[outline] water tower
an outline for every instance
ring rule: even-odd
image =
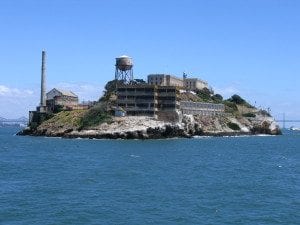
[[[124,83],[128,83],[133,80],[133,61],[131,57],[124,55],[121,56],[116,58],[116,63],[115,68],[116,66],[115,73],[115,80],[120,80],[124,82]]]

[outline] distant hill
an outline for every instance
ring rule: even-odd
[[[23,116],[24,117],[22,117],[15,119],[8,119],[1,117],[0,118],[0,122],[28,122],[28,118],[27,118]]]
[[[23,116],[24,117],[21,117],[15,120],[19,121],[26,122],[28,121],[28,118],[27,118]]]
[[[0,117],[0,122],[4,122],[8,120],[6,118]]]

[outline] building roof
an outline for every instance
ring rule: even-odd
[[[58,91],[61,93],[62,93],[62,95],[73,97],[79,97],[71,91],[68,90],[56,89]]]
[[[72,91],[60,89],[54,88],[52,90],[47,93],[48,94],[49,93],[53,90],[55,90],[59,92],[60,94],[61,92],[61,95],[72,97],[79,97],[77,95],[72,92]]]

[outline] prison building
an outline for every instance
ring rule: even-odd
[[[73,92],[59,89],[54,88],[46,94],[47,99],[46,102],[46,103],[48,110],[53,111],[54,111],[59,107],[62,109],[71,109],[76,108],[77,105],[78,107],[78,96],[75,94]]]
[[[148,75],[148,84],[152,85],[165,86],[172,86],[183,87],[183,80],[174,76],[166,74],[152,74]]]
[[[179,95],[179,90],[177,87],[173,86],[159,86],[156,88],[157,94],[157,107],[159,111],[173,111],[177,109],[179,109],[179,104],[177,96]]]
[[[117,106],[125,110],[126,114],[129,115],[136,116],[140,115],[155,116],[155,112],[157,111],[157,103],[156,96],[157,98],[157,93],[155,90],[155,86],[153,85],[141,84],[137,85],[124,85],[118,86],[117,91]]]
[[[183,80],[184,88],[187,90],[191,91],[195,91],[200,90],[204,88],[208,88],[208,83],[199,79],[195,78],[186,78]]]
[[[180,110],[181,110],[183,114],[198,115],[214,115],[223,114],[225,110],[225,108],[224,104],[217,104],[200,102],[182,101],[180,103]]]
[[[179,93],[179,89],[174,86],[160,86],[145,84],[139,84],[137,85],[122,85],[117,88],[117,107],[124,109],[127,115],[131,115],[135,116],[139,115],[154,116],[158,115],[158,112],[167,112],[174,111],[179,108],[179,103],[177,100],[177,96]]]

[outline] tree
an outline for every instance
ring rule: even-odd
[[[212,99],[216,102],[222,102],[223,101],[223,97],[219,94],[216,94],[212,96]]]
[[[123,81],[119,80],[112,80],[108,82],[107,83],[104,88],[106,89],[103,92],[103,96],[98,100],[101,101],[105,101],[109,99],[110,97],[116,90],[117,85],[120,85],[124,83]]]
[[[212,93],[208,88],[204,88],[202,89],[197,91],[197,95],[204,101],[207,101],[211,99],[211,95]]]
[[[230,98],[229,97],[228,101],[241,105],[241,104],[245,104],[246,102],[244,99],[239,96],[239,95],[236,94],[234,95]]]

